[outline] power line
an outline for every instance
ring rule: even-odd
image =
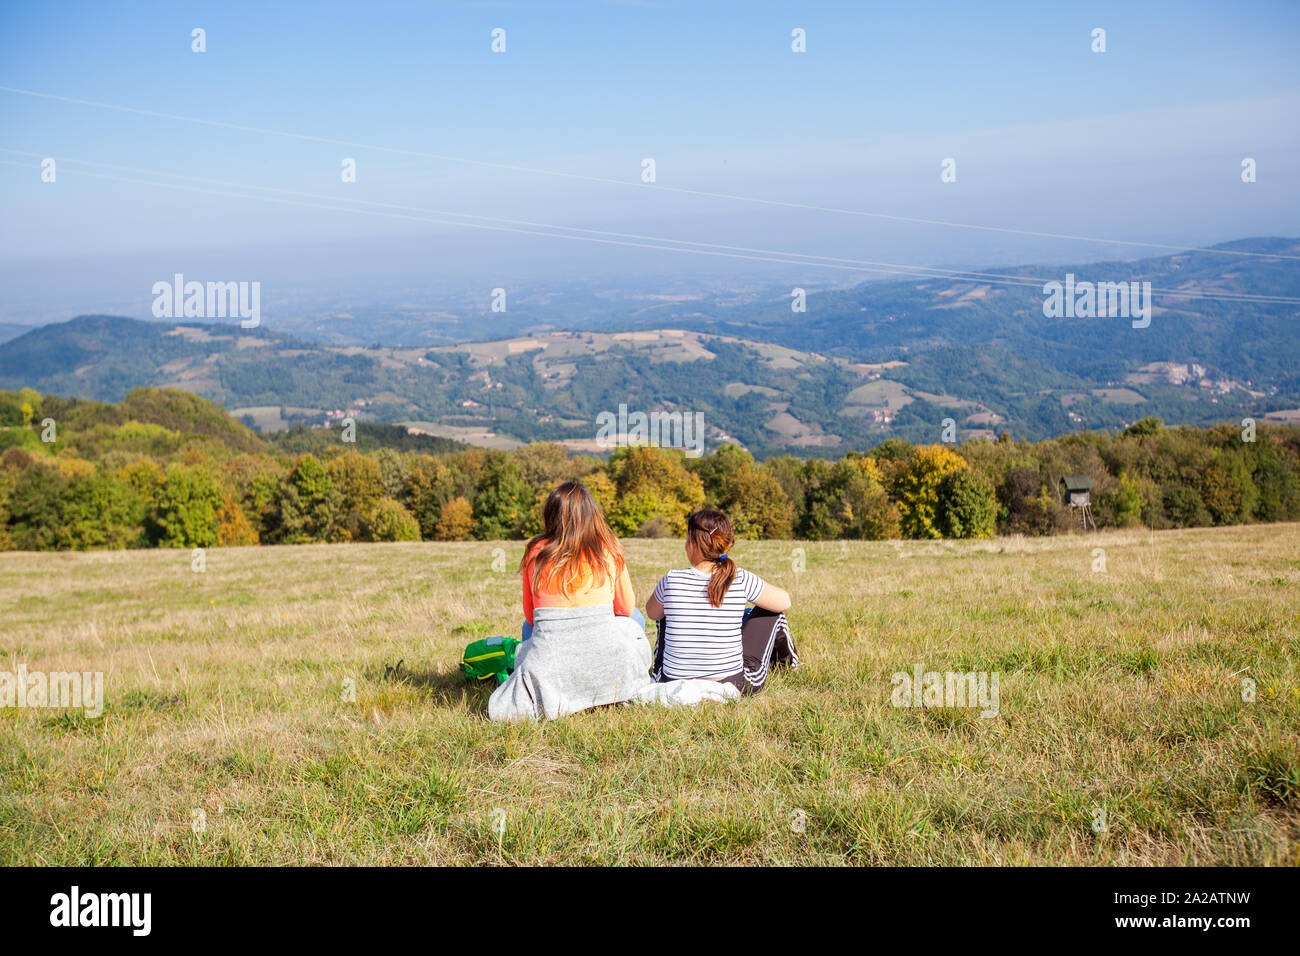
[[[487,216],[407,205],[366,200],[213,179],[67,157],[55,157],[59,162],[85,165],[151,176],[160,176],[234,188],[255,190],[329,201],[374,206],[433,215],[442,215],[522,226],[568,231],[615,238],[685,245],[803,259],[817,260],[898,270],[898,274],[934,274],[935,278],[963,278],[971,276],[1008,279],[1027,286],[1041,285],[1045,280],[1029,276],[1019,276],[881,262],[730,245],[656,236],[598,230],[565,225]],[[43,154],[0,146],[0,152],[37,157]]]
[[[866,272],[986,284],[1039,288],[1044,280],[984,273],[958,273],[950,270],[936,275],[931,268],[826,257],[810,257],[806,254],[728,246],[667,238],[638,236],[569,227],[434,211],[435,215],[449,215],[491,220],[497,224],[441,219],[425,215],[410,215],[339,206],[338,202],[361,203],[422,212],[419,208],[361,200],[346,199],[259,186],[252,186],[166,173],[148,173],[242,188],[327,199],[326,203],[303,201],[116,176],[78,169],[80,174],[106,180],[311,208],[350,212],[379,217],[595,243],[792,265],[815,266],[853,272]],[[1300,298],[1232,293],[1203,293],[1191,291],[1153,288],[1151,292],[1171,297],[1212,299],[1249,304],[1300,304]],[[131,168],[80,160],[63,160],[69,162],[123,169]],[[0,160],[0,164],[31,169],[29,164]],[[0,147],[2,151],[33,156],[40,154]],[[557,229],[596,234],[580,235],[549,231]],[[712,246],[716,248],[692,248],[688,246]],[[522,224],[532,228],[520,228],[512,224]]]
[[[656,190],[707,198],[870,218],[914,224],[939,226],[1061,240],[1189,252],[1184,246],[1148,242],[1112,239],[911,217],[726,193],[611,178],[447,155],[233,123],[106,103],[0,85],[0,91],[102,109],[219,128],[295,139],[303,141],[390,153],[508,171],[563,178],[603,184]],[[1201,248],[1194,251],[1212,254],[1272,258],[1300,261],[1300,257],[1246,251]]]

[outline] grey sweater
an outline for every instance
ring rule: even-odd
[[[554,718],[597,706],[631,700],[650,683],[651,649],[642,627],[629,618],[615,616],[611,605],[579,608],[535,608],[533,634],[516,651],[514,673],[491,696],[488,707],[489,717],[495,721]]]

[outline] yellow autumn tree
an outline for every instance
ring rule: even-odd
[[[908,538],[941,538],[942,534],[936,522],[940,485],[947,474],[967,467],[966,461],[945,446],[937,444],[917,447],[907,469],[899,477],[897,485],[898,501],[902,515],[902,531]]]
[[[636,534],[641,527],[653,519],[660,518],[668,533],[677,536],[685,533],[686,518],[689,513],[703,506],[705,497],[703,484],[699,476],[686,470],[682,452],[650,446],[616,450],[611,456],[609,467],[617,495],[614,507],[605,512],[614,532],[621,536]]]
[[[455,541],[468,540],[473,529],[473,506],[465,497],[453,497],[442,506],[435,530],[436,539],[442,541]]]
[[[250,546],[259,544],[259,536],[242,509],[231,493],[226,492],[217,513],[218,520],[217,541],[218,546]]]
[[[583,477],[581,480],[603,511],[607,516],[617,503],[618,493],[613,481],[606,472],[602,470]]]

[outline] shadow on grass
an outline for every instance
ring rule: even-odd
[[[420,670],[408,670],[403,666],[385,665],[383,669],[372,669],[365,673],[366,678],[375,682],[407,686],[419,690],[431,704],[438,706],[453,706],[462,705],[471,712],[486,714],[488,699],[497,686],[495,680],[480,681],[467,679],[458,669],[443,671],[434,669]]]

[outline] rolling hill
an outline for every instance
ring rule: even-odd
[[[949,418],[959,439],[1007,430],[1032,440],[1086,428],[1116,428],[1154,413],[1173,423],[1201,424],[1290,412],[1300,406],[1300,344],[1293,332],[1300,312],[1293,304],[1181,297],[1159,291],[1300,297],[1299,240],[1257,238],[1201,251],[1121,263],[989,270],[1031,283],[1019,285],[981,279],[924,278],[872,283],[808,296],[806,313],[792,313],[788,299],[697,310],[673,317],[674,325],[597,331],[540,331],[499,341],[416,347],[326,346],[263,328],[197,323],[157,323],[110,316],[87,316],[33,330],[0,346],[0,384],[116,402],[140,385],[185,389],[221,403],[237,417],[265,431],[344,417],[411,425],[430,435],[499,447],[537,439],[561,440],[577,449],[594,450],[595,416],[625,404],[631,409],[702,412],[709,443],[739,441],[760,456],[783,452],[834,456],[895,436],[933,442]],[[1068,272],[1090,281],[1149,281],[1156,291],[1150,326],[1139,329],[1123,318],[1047,319],[1039,280],[1063,279]]]

